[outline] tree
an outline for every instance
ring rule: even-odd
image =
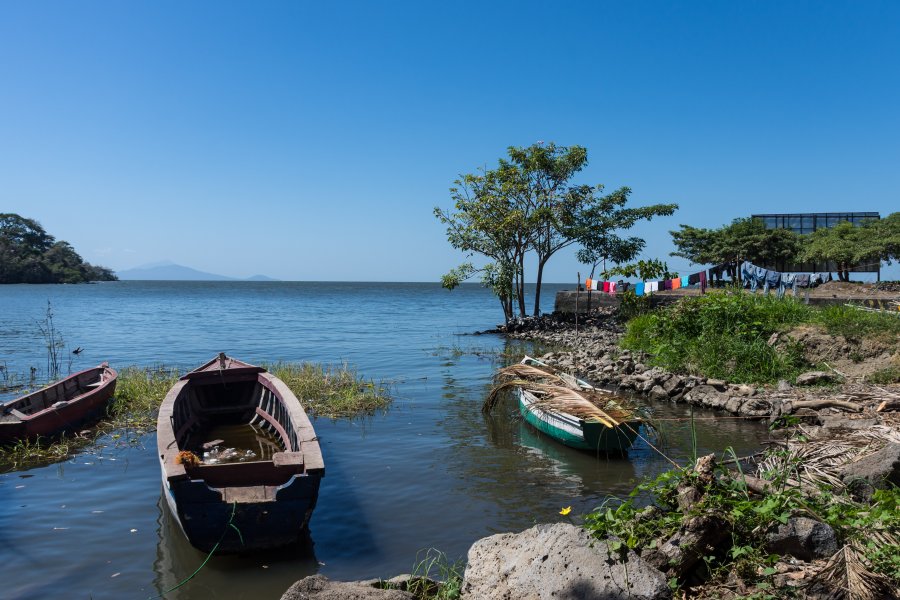
[[[548,261],[555,253],[577,241],[574,234],[575,220],[578,214],[594,197],[589,186],[569,186],[569,180],[587,165],[587,150],[581,146],[558,146],[552,142],[548,144],[537,143],[527,147],[512,147],[508,149],[510,161],[500,160],[500,168],[511,184],[509,190],[515,194],[518,202],[527,209],[526,229],[529,246],[536,253],[537,265],[535,288],[534,316],[539,314],[543,271]]]
[[[607,261],[617,264],[626,263],[635,259],[645,247],[645,240],[638,237],[622,238],[615,232],[629,229],[640,221],[649,221],[656,216],[669,216],[678,209],[678,204],[658,204],[644,207],[626,208],[625,206],[631,193],[630,188],[624,187],[608,195],[600,197],[586,209],[576,215],[574,228],[576,240],[581,246],[576,256],[579,262],[591,265],[590,278],[594,278],[596,267],[603,263],[603,272],[607,271]],[[602,191],[603,186],[597,186],[596,191]]]
[[[731,224],[715,229],[704,229],[682,224],[680,230],[670,232],[677,250],[669,255],[685,258],[694,264],[728,264],[729,273],[733,278],[737,277],[737,265],[744,260],[761,265],[775,265],[781,262],[795,260],[801,249],[803,244],[800,236],[789,229],[768,229],[761,219],[742,218],[733,220]]]
[[[115,276],[109,269],[94,266],[84,262],[71,245],[64,241],[57,241],[43,229],[38,222],[12,213],[0,214],[0,283],[75,283],[94,280],[115,280]]]
[[[478,269],[467,261],[442,277],[442,285],[450,290],[477,274],[481,274],[483,284],[491,289],[499,299],[507,322],[513,318],[513,300],[518,299],[520,314],[524,315],[524,256],[528,248],[527,231],[527,207],[519,202],[508,173],[504,174],[499,169],[478,174],[462,175],[450,190],[455,204],[455,213],[436,207],[433,214],[447,227],[447,239],[453,247],[467,253],[468,257],[478,253],[494,261]]]
[[[869,221],[861,226],[865,232],[859,236],[855,253],[857,263],[863,263],[875,261],[885,261],[889,264],[894,260],[900,260],[900,212],[895,212],[882,219]]]
[[[511,303],[517,301],[520,315],[525,316],[524,293],[524,264],[526,255],[533,251],[537,264],[534,315],[539,314],[544,269],[552,256],[565,247],[578,243],[582,244],[586,258],[593,262],[605,259],[629,261],[641,251],[644,242],[639,238],[620,238],[614,232],[630,228],[638,221],[674,212],[678,205],[656,205],[638,208],[624,208],[631,190],[624,188],[606,196],[601,195],[604,186],[574,185],[569,180],[587,165],[587,151],[584,147],[537,143],[527,147],[508,147],[508,159],[499,159],[497,168],[474,175],[462,175],[451,189],[451,196],[455,203],[455,213],[435,207],[434,214],[447,228],[448,240],[453,247],[472,255],[479,254],[494,261],[479,269],[466,262],[443,277],[444,287],[450,287],[478,273],[486,276],[485,284],[497,293],[508,319],[511,315]]]
[[[800,260],[804,262],[830,262],[835,264],[839,280],[844,281],[849,281],[849,269],[861,259],[861,251],[865,244],[864,238],[869,231],[864,227],[858,227],[849,222],[845,221],[828,228],[818,229],[807,236],[806,243],[800,254]]]

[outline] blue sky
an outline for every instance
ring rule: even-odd
[[[450,248],[431,209],[451,204],[447,189],[458,174],[493,165],[509,145],[528,145],[539,140],[587,146],[591,162],[576,182],[632,187],[634,203],[678,202],[678,214],[633,230],[648,239],[646,257],[664,257],[673,249],[667,231],[682,223],[713,227],[753,212],[875,210],[887,215],[900,207],[900,3],[892,2],[520,2],[317,2],[222,3],[218,2],[5,2],[0,4],[0,208],[38,219],[51,234],[71,242],[86,259],[119,270],[166,259],[200,269],[235,276],[264,273],[281,279],[320,280],[433,281],[464,258]],[[544,280],[568,283],[585,267],[564,251],[550,261]],[[670,266],[689,272],[684,260],[670,258]],[[896,264],[885,274],[900,278]]]

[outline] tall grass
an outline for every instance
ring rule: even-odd
[[[780,349],[767,344],[772,333],[811,320],[813,309],[790,298],[779,299],[740,293],[712,293],[700,297],[688,298],[674,305],[636,317],[629,322],[622,344],[626,348],[643,351],[651,356],[651,363],[673,371],[725,379],[736,382],[763,383],[795,376],[804,366],[801,349],[790,344]]]
[[[378,384],[360,377],[356,371],[347,365],[329,366],[313,363],[291,363],[279,362],[263,366],[271,373],[283,381],[294,392],[305,408],[315,416],[334,418],[344,418],[362,414],[370,414],[386,408],[391,401],[384,383]]]
[[[818,310],[814,312],[813,322],[820,324],[831,334],[840,335],[848,339],[872,338],[888,343],[900,343],[900,314],[863,310],[845,305],[832,305]]]

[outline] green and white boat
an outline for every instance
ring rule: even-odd
[[[526,356],[520,364],[538,369],[546,374],[544,381],[519,380],[515,388],[521,414],[528,423],[541,432],[569,447],[605,454],[624,454],[634,444],[644,420],[636,410],[623,406],[613,394],[596,388],[585,381],[563,373],[553,373],[551,367],[536,359]]]

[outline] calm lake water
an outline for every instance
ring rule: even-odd
[[[431,284],[245,282],[113,282],[90,286],[0,286],[0,364],[16,374],[46,367],[46,352],[37,324],[51,300],[57,326],[69,348],[85,348],[73,361],[73,371],[107,360],[115,367],[165,365],[191,369],[222,351],[248,362],[286,360],[352,365],[367,378],[390,381],[395,401],[385,413],[352,420],[315,420],[327,469],[311,525],[313,548],[241,557],[215,555],[193,579],[164,598],[278,598],[295,579],[317,572],[336,579],[387,577],[412,570],[418,553],[433,547],[462,559],[472,542],[483,536],[561,519],[559,508],[571,505],[574,513],[587,512],[611,495],[625,495],[638,479],[667,469],[667,461],[640,442],[625,460],[600,460],[549,441],[519,420],[510,402],[489,418],[479,412],[502,350],[530,350],[528,343],[512,346],[498,335],[468,335],[495,326],[501,315],[497,301],[476,284],[449,292]],[[0,560],[4,566],[2,598],[153,598],[184,580],[200,566],[206,555],[191,548],[164,509],[153,433],[127,447],[111,439],[105,448],[89,450],[64,463],[0,475]],[[763,426],[731,419],[699,420],[699,450],[720,452],[731,444],[739,454],[755,451],[766,436]],[[669,456],[683,460],[691,450],[686,408],[654,404],[655,417],[665,420]],[[542,308],[550,312],[557,285],[544,286]],[[717,415],[697,412],[700,419]]]

